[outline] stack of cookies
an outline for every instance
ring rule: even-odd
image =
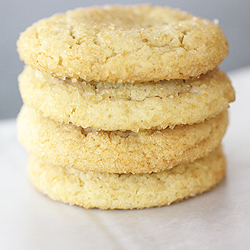
[[[225,36],[216,24],[181,11],[163,7],[141,6],[109,6],[78,9],[42,20],[34,24],[21,34],[17,44],[20,57],[27,65],[19,77],[19,85],[24,104],[18,118],[18,135],[21,142],[31,155],[29,162],[29,176],[36,188],[53,199],[89,208],[112,209],[131,209],[166,205],[199,194],[212,188],[222,180],[225,174],[226,166],[225,159],[220,145],[228,124],[227,108],[234,99],[234,91],[227,76],[217,67],[228,53],[228,46]]]

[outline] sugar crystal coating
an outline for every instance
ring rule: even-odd
[[[136,132],[145,129],[162,129],[182,124],[191,124],[198,123],[215,116],[228,108],[230,102],[234,101],[234,90],[226,74],[221,71],[217,68],[195,79],[162,81],[158,82],[139,83],[113,84],[105,82],[89,82],[81,81],[73,82],[69,79],[63,80],[58,79],[47,74],[36,71],[30,68],[26,68],[19,78],[20,91],[24,102],[38,111],[51,118],[59,122],[70,123],[85,128],[89,127],[93,129],[100,130],[111,131],[118,130],[122,131],[129,130]]]
[[[146,5],[136,6],[119,6],[97,7],[78,9],[44,19],[34,24],[21,34],[17,44],[20,57],[28,65],[59,77],[81,78],[87,80],[117,82],[121,83],[132,82],[157,81],[167,79],[185,79],[203,74],[219,65],[228,53],[228,46],[226,38],[219,27],[214,23],[204,19],[198,18],[188,13],[166,7],[161,7]]]
[[[184,164],[179,165],[173,169],[150,174],[119,174],[103,173],[92,171],[81,171],[47,164],[38,158],[31,156],[29,164],[29,173],[32,183],[43,193],[55,200],[63,201],[63,202],[88,208],[97,207],[101,209],[129,209],[150,207],[168,205],[172,203],[189,197],[193,197],[201,193],[209,190],[221,181],[225,175],[226,165],[224,155],[220,146],[206,157],[199,159],[192,163]]]

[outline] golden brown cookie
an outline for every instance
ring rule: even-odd
[[[191,162],[206,155],[219,145],[227,127],[228,119],[227,111],[225,111],[214,118],[199,124],[181,126],[177,126],[173,129],[155,130],[147,130],[136,133],[131,131],[121,132],[94,131],[71,125],[67,125],[58,123],[37,113],[34,109],[24,106],[21,111],[18,118],[18,135],[19,139],[24,146],[31,154],[35,155],[53,165],[65,166],[81,170],[92,170],[100,172],[123,173],[145,173],[156,172],[170,168],[181,163]]]
[[[60,122],[69,123],[85,128],[90,127],[99,130],[105,130],[109,131],[120,130],[126,130],[137,131],[141,129],[163,129],[167,127],[173,127],[180,124],[189,124],[198,123],[215,116],[228,108],[228,103],[234,101],[234,91],[228,78],[225,73],[216,68],[216,69],[196,79],[182,80],[176,80],[142,83],[111,84],[106,82],[102,83],[79,81],[73,82],[68,79],[64,80],[60,80],[49,75],[30,68],[25,68],[24,72],[19,77],[19,82],[20,90],[24,103],[25,103],[55,120]]]
[[[221,181],[225,173],[226,165],[221,146],[207,156],[195,161],[195,162],[177,166],[170,170],[149,174],[119,174],[103,173],[88,171],[83,171],[50,165],[34,157],[30,157],[29,168],[30,179],[37,189],[51,198],[63,202],[88,208],[113,209],[123,209],[144,208],[158,206],[168,205],[174,202],[182,200],[189,197],[193,197],[205,191],[209,190]]]
[[[28,65],[32,67],[59,77],[80,78],[86,80],[117,82],[121,83],[134,82],[157,81],[167,79],[185,79],[198,76],[211,70],[221,63],[228,53],[228,44],[224,35],[221,30],[216,24],[204,19],[198,18],[185,12],[164,7],[145,5],[137,6],[110,6],[79,9],[62,14],[58,14],[46,19],[37,22],[22,33],[18,42],[18,51],[22,60]]]

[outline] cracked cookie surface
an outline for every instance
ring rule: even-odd
[[[65,125],[44,117],[28,106],[24,106],[21,111],[18,118],[18,137],[20,141],[30,153],[40,158],[53,165],[58,165],[81,170],[88,170],[101,172],[122,173],[145,173],[156,172],[171,168],[181,163],[191,162],[206,155],[219,145],[227,127],[228,119],[227,111],[223,112],[216,117],[202,123],[191,125],[181,126],[177,126],[173,129],[155,130],[147,130],[137,133],[129,131],[124,132],[118,131],[94,131],[71,125]]]
[[[213,69],[225,58],[228,52],[228,45],[225,37],[221,30],[216,24],[181,11],[163,7],[144,5],[136,6],[111,6],[80,9],[69,11],[65,14],[59,14],[37,22],[22,33],[17,43],[20,57],[28,65],[58,77],[80,78],[89,81],[104,81],[124,83],[129,82],[157,81],[167,79],[186,79],[192,77],[196,77]]]
[[[105,82],[89,82],[81,81],[73,82],[69,79],[61,80],[46,73],[42,73],[27,66],[19,78],[19,85],[21,94],[24,102],[43,114],[59,122],[70,123],[84,128],[91,127],[92,129],[109,131],[120,130],[120,131],[129,130],[136,132],[143,129],[163,129],[167,127],[173,127],[176,125],[198,123],[215,116],[228,108],[228,104],[234,100],[234,91],[230,81],[224,73],[217,68],[196,79],[163,81],[157,82],[139,83],[113,84]]]

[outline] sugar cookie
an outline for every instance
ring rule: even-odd
[[[166,7],[161,7],[146,5],[136,6],[115,6],[97,7],[77,9],[63,14],[58,14],[46,19],[37,22],[22,33],[17,43],[20,57],[28,65],[32,67],[59,77],[81,78],[85,80],[104,81],[125,83],[178,79],[185,79],[198,76],[211,70],[221,63],[228,53],[228,44],[225,36],[216,24],[207,20],[196,17],[188,13]]]
[[[177,126],[173,129],[157,130],[148,130],[137,133],[129,131],[123,132],[118,131],[114,132],[85,130],[79,127],[72,125],[67,125],[58,123],[37,113],[34,109],[24,106],[21,111],[18,118],[18,136],[20,141],[31,154],[35,155],[49,163],[56,165],[64,166],[81,170],[92,170],[101,172],[122,173],[148,173],[161,171],[175,166],[181,163],[191,162],[206,155],[221,143],[220,142],[226,130],[228,121],[227,110],[216,117],[202,123],[191,125],[181,126]]]
[[[167,127],[173,127],[180,124],[189,124],[198,123],[215,116],[229,107],[228,103],[234,101],[234,90],[226,74],[218,69],[216,69],[196,79],[163,81],[155,83],[153,82],[117,85],[108,83],[101,83],[79,81],[75,83],[67,80],[60,80],[49,75],[26,67],[24,71],[19,78],[19,83],[21,95],[25,103],[53,119],[60,122],[69,123],[85,128],[90,127],[94,129],[111,131],[118,130],[126,130],[137,131],[141,129],[163,129]]]
[[[195,162],[177,166],[173,169],[151,174],[116,174],[87,171],[82,171],[49,165],[34,157],[30,157],[29,168],[30,179],[38,190],[55,200],[62,201],[69,204],[82,206],[86,208],[115,209],[126,209],[141,208],[168,205],[174,202],[182,200],[189,197],[193,197],[205,191],[209,190],[221,181],[224,176],[226,167],[225,159],[221,148],[220,147],[208,156],[195,161]]]

